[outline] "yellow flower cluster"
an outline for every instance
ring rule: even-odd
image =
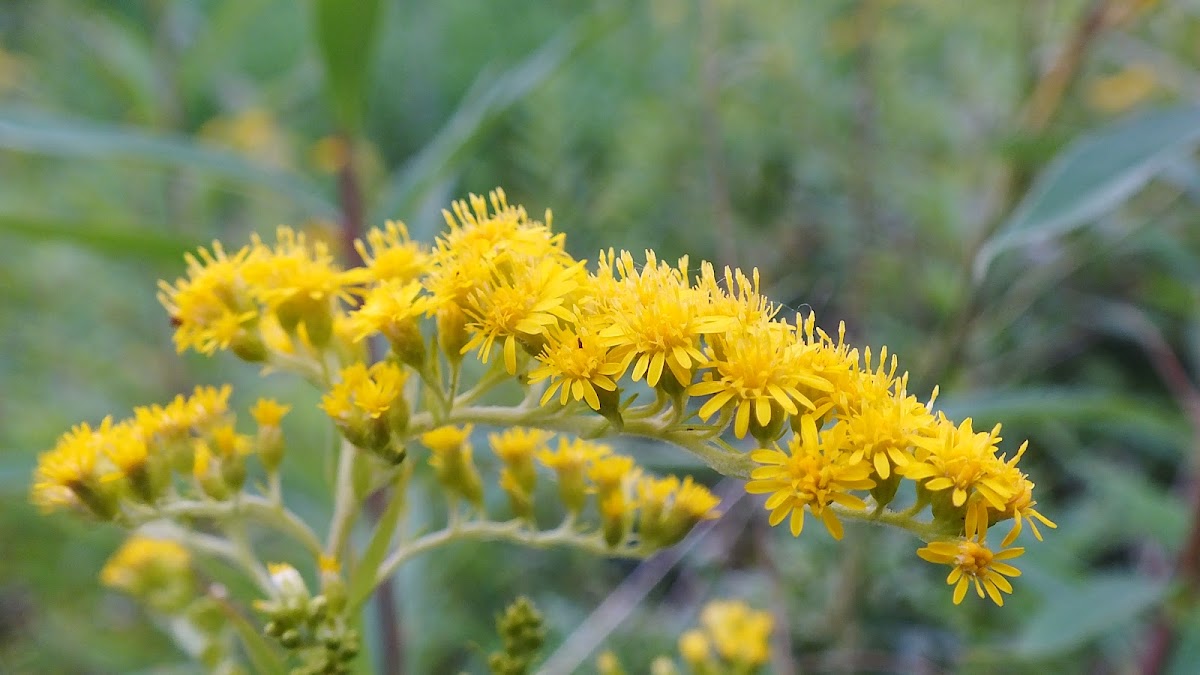
[[[187,549],[177,542],[136,535],[127,539],[121,547],[107,562],[100,573],[100,580],[104,585],[141,598],[157,609],[167,611],[177,609],[190,600],[194,590],[191,568],[191,556]]]
[[[278,422],[289,408],[270,400],[260,400],[255,408],[255,416],[260,418],[260,438],[274,439],[269,443],[258,443],[234,430],[234,417],[228,406],[231,389],[228,385],[221,387],[197,387],[189,397],[180,395],[167,404],[134,408],[133,416],[114,423],[110,416],[95,427],[82,423],[60,437],[53,448],[39,456],[31,500],[46,509],[82,507],[104,520],[113,518],[125,502],[154,505],[174,488],[173,475],[192,473],[201,492],[220,500],[239,490],[245,479],[244,456],[257,449],[277,454],[282,452],[282,441],[278,434]]]
[[[769,661],[769,638],[775,624],[770,614],[754,610],[744,602],[732,600],[714,600],[705,605],[701,613],[701,628],[690,630],[684,633],[679,640],[679,651],[684,661],[694,673],[754,673]]]
[[[755,610],[741,600],[714,600],[707,603],[701,611],[699,627],[685,631],[678,641],[679,658],[685,667],[684,671],[692,675],[756,675],[770,660],[769,640],[774,627],[774,621],[770,614]],[[627,671],[612,650],[601,653],[596,661],[596,670],[601,675],[626,675]],[[681,671],[675,658],[664,655],[653,659],[648,668],[631,672],[647,672],[653,675],[680,675]]]
[[[1025,445],[1010,459],[999,450],[999,429],[976,433],[969,418],[957,424],[931,408],[937,391],[925,402],[912,395],[894,354],[847,345],[843,326],[834,337],[817,327],[813,315],[787,317],[761,293],[758,271],[718,270],[705,261],[693,269],[685,256],[672,265],[649,250],[640,261],[627,251],[602,251],[594,261],[577,260],[565,251],[565,237],[552,231],[550,212],[538,221],[496,189],[485,198],[473,195],[444,212],[448,227],[428,249],[412,241],[400,222],[371,231],[356,246],[366,265],[343,271],[325,244],[282,226],[271,244],[258,239],[230,254],[219,243],[188,258],[187,277],[161,285],[160,299],[171,314],[177,347],[207,353],[226,348],[247,360],[299,371],[324,388],[322,407],[350,442],[395,464],[404,459],[407,439],[423,434],[441,483],[468,503],[481,504],[483,490],[472,460],[468,428],[438,429],[464,423],[542,426],[590,438],[624,430],[676,443],[725,473],[749,479],[748,492],[765,495],[770,521],[800,535],[808,511],[840,540],[845,517],[905,527],[932,543],[921,557],[952,566],[956,601],[962,598],[960,579],[976,579],[995,601],[1009,587],[988,573],[997,566],[1025,525],[1040,540],[1038,525],[1055,526],[1037,510],[1030,478],[1018,467]],[[530,517],[535,480],[534,459],[555,471],[563,504],[576,514],[594,492],[609,541],[623,541],[635,516],[642,539],[675,540],[678,522],[710,517],[715,500],[692,480],[637,478],[632,464],[590,441],[562,439],[553,451],[539,431],[514,431],[490,439],[503,465],[500,482],[518,516]],[[44,457],[34,496],[43,504],[79,501],[102,513],[106,476],[115,471],[133,482],[151,434],[106,422],[98,431],[81,425]],[[211,496],[219,496],[214,475],[237,485],[238,474],[200,463],[238,454],[238,443],[209,429],[196,453],[196,478]],[[494,410],[465,409],[498,381],[516,382],[525,392],[526,402],[498,417]],[[472,353],[486,372],[472,391],[458,391],[464,357]],[[386,359],[370,364],[363,344],[376,336],[391,347]],[[1013,521],[995,555],[985,542],[989,529],[1004,521]],[[755,449],[743,453],[720,437],[728,428],[735,439],[753,438]],[[899,513],[888,510],[904,483],[912,506]]]
[[[604,541],[611,548],[627,545],[631,535],[636,533],[636,545],[649,549],[666,547],[678,542],[699,522],[717,517],[716,508],[720,500],[705,487],[688,478],[651,476],[638,467],[632,458],[614,453],[610,446],[576,438],[559,437],[557,447],[551,448],[552,432],[517,427],[488,435],[489,445],[502,465],[498,481],[515,515],[532,523],[535,518],[533,507],[539,464],[555,473],[558,496],[573,523],[587,508],[590,495],[594,495]],[[431,450],[430,463],[446,492],[482,509],[484,486],[474,461],[471,441],[472,424],[461,427],[444,426],[422,434],[421,442]]]

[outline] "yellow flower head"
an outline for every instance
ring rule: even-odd
[[[252,252],[244,267],[243,273],[259,300],[273,310],[292,302],[320,302],[335,298],[350,299],[346,286],[348,281],[356,276],[349,276],[337,267],[325,241],[311,239],[308,235],[286,226],[276,228],[276,243],[271,247],[256,234],[252,236]]]
[[[459,495],[470,503],[481,507],[483,498],[483,486],[473,459],[473,447],[469,440],[474,425],[468,424],[461,427],[444,426],[422,434],[421,442],[429,448],[432,454],[429,463],[434,468],[439,480],[448,491]]]
[[[421,442],[431,450],[436,456],[456,452],[469,445],[469,438],[475,425],[468,424],[460,427],[450,426],[439,427],[421,435]]]
[[[39,456],[36,472],[34,489],[36,502],[38,492],[52,494],[60,488],[65,488],[77,493],[88,488],[99,479],[98,466],[106,440],[113,427],[111,416],[94,429],[86,423],[79,424],[60,437],[53,448]]]
[[[125,475],[142,470],[145,466],[149,458],[149,449],[140,429],[128,421],[124,421],[108,428],[103,438],[102,445],[105,454],[112,463]]]
[[[498,188],[489,193],[487,201],[481,196],[470,194],[468,200],[453,201],[450,211],[442,211],[450,231],[439,238],[434,257],[439,263],[453,257],[482,255],[495,262],[502,262],[504,257],[514,254],[525,258],[562,257],[566,255],[563,249],[564,236],[551,231],[551,213],[547,211],[545,224],[529,218],[524,206],[508,204],[504,191]]]
[[[962,507],[973,493],[979,493],[991,509],[1003,511],[1016,488],[1003,478],[1006,466],[996,455],[996,447],[1000,440],[998,424],[991,432],[974,432],[970,417],[957,426],[941,415],[933,437],[918,439],[917,445],[926,452],[924,457],[903,467],[901,471],[905,477],[923,484],[930,491],[951,490],[952,503],[957,507]]]
[[[620,490],[627,479],[634,475],[635,469],[635,463],[631,457],[620,455],[608,455],[594,460],[587,471],[587,476],[595,486],[597,492],[603,497]]]
[[[396,221],[387,221],[383,229],[374,228],[367,232],[365,244],[362,240],[356,240],[354,245],[365,264],[371,279],[382,282],[391,281],[402,283],[420,278],[426,271],[429,261],[429,255],[417,244],[410,240],[408,230],[404,223]]]
[[[392,363],[384,361],[376,363],[368,367],[360,361],[345,368],[340,373],[341,381],[335,384],[322,400],[321,407],[334,420],[343,423],[350,423],[358,417],[363,416],[375,420],[380,419],[400,398],[407,375],[401,368]]]
[[[100,573],[100,580],[106,586],[137,595],[141,595],[146,591],[188,576],[190,572],[191,557],[187,549],[178,543],[134,534],[121,547],[107,562]]]
[[[494,272],[491,280],[478,286],[469,297],[464,310],[468,318],[467,331],[473,335],[462,349],[463,354],[478,348],[480,361],[487,364],[494,343],[502,338],[504,362],[508,373],[516,374],[516,351],[518,340],[530,344],[540,344],[548,328],[573,319],[572,315],[564,306],[567,297],[577,289],[583,270],[582,263],[568,264],[553,258],[543,258],[539,260],[523,260],[513,266],[511,273]]]
[[[205,386],[197,386],[190,397],[185,401],[184,410],[190,427],[195,430],[202,430],[224,418],[229,411],[228,403],[232,390],[231,385],[222,385],[221,387]]]
[[[572,439],[560,438],[558,450],[543,449],[537,453],[538,460],[547,467],[558,472],[569,471],[583,471],[591,464],[612,453],[612,448],[607,445],[576,438]]]
[[[1036,539],[1041,542],[1043,538],[1038,526],[1038,522],[1051,529],[1056,529],[1057,525],[1039,512],[1036,508],[1037,502],[1032,495],[1035,486],[1017,466],[1028,445],[1027,441],[1022,444],[1014,457],[1006,463],[1006,468],[1002,474],[1012,489],[1012,495],[1008,500],[1003,511],[998,514],[999,518],[1012,518],[1014,522],[1013,527],[1001,542],[1001,547],[1007,547],[1013,543],[1023,530],[1023,524],[1027,522]]]
[[[758,268],[753,268],[749,277],[740,269],[725,268],[723,278],[719,280],[712,264],[704,260],[701,264],[701,274],[695,286],[707,296],[711,316],[706,320],[719,332],[733,331],[740,326],[756,326],[771,320],[779,313],[780,306],[769,301],[760,291],[760,278]]]
[[[565,405],[569,400],[584,401],[594,410],[601,410],[600,391],[616,393],[617,381],[624,373],[626,365],[608,346],[607,342],[584,324],[578,324],[570,328],[551,329],[546,344],[537,358],[541,364],[530,372],[530,382],[534,383],[549,379],[550,383],[541,399],[541,404],[545,405],[558,395],[560,405]]]
[[[913,460],[912,450],[920,440],[936,432],[937,419],[929,410],[931,403],[922,403],[914,396],[908,395],[904,388],[907,380],[907,374],[894,382],[894,391],[886,389],[862,396],[853,406],[857,410],[851,414],[839,412],[848,408],[849,404],[838,405],[838,418],[845,427],[848,443],[856,459],[866,459],[874,468],[877,476],[886,480],[892,475],[892,467],[904,467]]]
[[[364,275],[361,270],[343,271],[336,266],[327,245],[321,241],[310,241],[308,236],[281,225],[276,232],[276,242],[273,247],[266,244],[255,234],[252,238],[252,252],[243,267],[243,275],[256,299],[273,312],[286,332],[291,333],[302,327],[307,340],[318,347],[327,343],[332,334],[335,303],[352,299],[348,290]]]
[[[244,247],[229,257],[219,242],[213,242],[212,253],[202,247],[198,252],[199,258],[189,252],[185,257],[187,264],[187,278],[178,278],[173,285],[160,280],[158,299],[167,311],[175,328],[174,341],[180,353],[190,348],[209,356],[219,349],[228,349],[237,341],[246,337],[257,319],[258,308],[251,298],[250,290],[243,277],[244,266],[250,253],[249,247]]]
[[[357,342],[380,332],[394,344],[398,343],[411,348],[423,342],[418,323],[420,318],[429,311],[429,298],[422,294],[423,287],[420,282],[391,279],[380,283],[367,291],[360,307],[350,315],[348,326],[351,338]]]
[[[734,412],[734,434],[741,439],[750,431],[752,422],[759,429],[770,429],[774,421],[778,427],[786,415],[800,414],[798,403],[811,412],[816,406],[800,389],[833,390],[829,382],[807,370],[805,355],[811,349],[798,339],[793,328],[784,323],[761,323],[712,338],[710,372],[705,374],[705,379],[689,387],[688,394],[696,396],[713,395],[700,409],[699,414],[705,420],[728,405]]]
[[[551,215],[547,211],[547,224],[529,219],[523,207],[509,205],[502,190],[498,189],[489,194],[489,200],[471,194],[468,201],[457,201],[452,204],[452,211],[443,211],[450,230],[438,238],[426,284],[432,295],[436,311],[441,313],[448,304],[464,310],[474,292],[493,282],[496,276],[509,277],[515,267],[544,259],[551,259],[570,266],[574,262],[563,248],[564,236],[552,234],[549,225]],[[492,210],[487,209],[490,200]]]
[[[253,446],[249,437],[238,433],[232,424],[225,423],[214,427],[209,431],[209,445],[214,454],[222,458],[228,458],[244,456],[253,451]]]
[[[720,502],[720,498],[710,492],[707,487],[694,481],[689,475],[684,479],[675,493],[673,499],[672,511],[686,520],[694,522],[715,519],[721,515],[715,510]]]
[[[290,411],[292,406],[287,404],[281,404],[277,400],[269,398],[259,398],[250,412],[258,425],[262,427],[278,427],[283,417]]]
[[[547,448],[547,443],[554,434],[548,431],[518,427],[513,427],[498,433],[492,433],[488,435],[489,444],[496,455],[506,464],[512,464],[531,460],[536,453]]]
[[[587,486],[585,482],[585,471],[595,462],[611,454],[611,447],[577,438],[572,439],[560,438],[558,449],[554,451],[547,449],[537,452],[537,458],[542,464],[555,471],[558,481],[559,497],[570,512],[577,513],[582,510],[587,498]]]
[[[678,642],[678,648],[683,661],[693,668],[703,668],[711,658],[711,648],[710,643],[704,632],[698,629],[691,629],[682,634]]]
[[[669,372],[680,386],[691,384],[693,370],[705,363],[705,357],[698,347],[702,334],[716,332],[721,327],[707,321],[705,294],[688,286],[686,279],[688,260],[681,257],[677,269],[658,261],[653,251],[646,251],[646,265],[640,270],[629,253],[623,251],[614,266],[621,276],[621,281],[611,301],[610,325],[599,333],[621,358],[623,363],[632,365],[631,378],[636,382],[644,377],[650,387],[658,386],[664,371]]]
[[[790,440],[787,452],[776,450],[758,450],[750,457],[761,466],[753,470],[745,489],[752,494],[770,494],[764,507],[771,512],[769,520],[772,526],[778,525],[790,514],[790,528],[793,536],[799,536],[803,528],[805,507],[822,520],[834,539],[842,539],[843,528],[832,506],[837,505],[854,509],[866,509],[866,503],[849,491],[870,489],[876,484],[870,478],[871,466],[861,461],[851,463],[852,455],[847,451],[844,426],[840,425],[819,433],[812,415],[802,415],[800,432]]]
[[[807,316],[802,318],[797,314],[796,324],[803,341],[808,346],[803,355],[804,371],[831,384],[830,388],[816,388],[802,387],[803,392],[813,401],[818,411],[833,407],[838,402],[834,392],[850,391],[853,387],[859,362],[859,352],[845,342],[845,322],[840,322],[836,341],[823,330],[817,327],[815,314],[810,312]]]
[[[708,603],[701,612],[701,621],[716,651],[726,662],[746,667],[761,666],[769,660],[769,638],[775,622],[769,613],[756,611],[743,602],[716,600]]]
[[[933,542],[916,552],[921,558],[930,562],[949,565],[953,568],[947,578],[947,583],[955,586],[953,598],[955,604],[960,604],[972,582],[980,599],[987,595],[996,605],[1003,606],[1003,593],[1012,593],[1012,586],[1006,577],[1016,577],[1020,575],[1020,570],[1002,561],[1013,559],[1023,554],[1024,548],[1005,548],[996,553],[989,549],[983,539],[984,533],[980,533],[977,538]]]

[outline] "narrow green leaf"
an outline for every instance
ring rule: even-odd
[[[151,133],[143,129],[98,124],[86,121],[56,118],[44,112],[0,110],[0,149],[60,157],[104,160],[127,159],[146,161],[211,174],[239,183],[255,185],[272,190],[290,199],[306,214],[316,216],[333,216],[337,214],[337,207],[322,196],[324,192],[319,185],[300,174],[263,166],[234,153],[200,145],[185,137]]]
[[[1006,250],[1033,240],[1061,235],[1092,221],[1118,207],[1200,141],[1200,108],[1187,105],[1173,108],[1149,111],[1084,136],[1067,147],[1041,175],[1010,217],[982,247],[974,263],[974,274],[977,282],[982,280],[995,257]]]
[[[454,163],[466,153],[486,126],[545,81],[591,40],[602,34],[612,24],[607,14],[597,12],[584,17],[569,25],[521,61],[498,75],[487,73],[480,76],[449,119],[429,142],[391,176],[376,203],[369,222],[380,222],[401,213],[410,213],[414,204],[420,202],[422,193],[439,184],[452,170]]]
[[[1165,586],[1161,581],[1132,576],[1109,575],[1093,577],[1079,586],[1059,585],[1056,590],[1045,595],[1041,610],[1032,616],[1013,645],[1015,655],[1025,658],[1042,658],[1071,651],[1133,620],[1140,614],[1156,606],[1164,594]]]
[[[316,33],[325,69],[328,91],[331,97],[336,119],[346,131],[357,132],[361,129],[367,87],[380,12],[380,0],[315,0]]]
[[[1097,458],[1086,464],[1082,464],[1076,468],[1090,487],[1088,499],[1095,502],[1104,523],[1104,534],[1111,538],[1126,537],[1139,540],[1150,537],[1169,550],[1175,550],[1183,541],[1189,526],[1189,510],[1180,498],[1151,483],[1140,471],[1124,468]]]
[[[198,242],[160,229],[127,227],[105,222],[81,221],[0,213],[0,235],[14,235],[34,240],[69,243],[100,254],[116,257],[126,257],[142,260],[153,259],[171,263],[180,264],[184,252],[195,249]]]
[[[253,668],[254,672],[264,675],[282,675],[287,671],[283,658],[274,646],[269,643],[254,625],[240,612],[227,601],[221,601],[220,604],[226,617],[238,635]]]
[[[379,568],[387,554],[405,505],[405,495],[394,490],[387,506],[379,520],[369,543],[354,571],[348,591],[348,603],[352,612],[356,611],[369,597],[375,586],[375,578]]]

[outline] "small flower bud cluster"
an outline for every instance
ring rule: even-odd
[[[503,649],[488,655],[488,667],[491,675],[525,675],[532,672],[533,663],[544,643],[546,631],[543,618],[528,598],[518,597],[496,620],[496,627],[503,644]]]
[[[357,631],[349,627],[344,615],[346,592],[336,561],[323,557],[319,562],[323,593],[312,596],[301,575],[293,566],[285,563],[272,563],[269,567],[274,593],[272,598],[255,601],[255,608],[267,618],[263,632],[273,638],[285,649],[297,655],[301,665],[290,672],[299,675],[315,675],[348,673],[361,648],[361,642]]]
[[[682,671],[672,657],[660,656],[651,662],[648,672],[657,675],[755,675],[763,670],[770,658],[769,638],[774,627],[774,621],[770,614],[753,609],[741,600],[713,600],[706,604],[701,613],[699,627],[686,631],[678,640],[679,659],[683,665]],[[614,652],[606,651],[597,658],[596,667],[600,675],[623,675],[627,672]]]
[[[406,372],[394,363],[384,361],[368,367],[359,361],[341,370],[338,379],[322,400],[321,407],[334,422],[345,438],[356,446],[373,453],[390,464],[399,464],[405,457],[405,447],[396,439],[403,436],[408,423],[408,404],[403,395]]]
[[[243,489],[246,479],[246,456],[257,451],[268,471],[278,467],[285,449],[278,422],[289,408],[270,400],[259,401],[253,414],[260,420],[257,438],[237,433],[228,404],[231,388],[197,387],[190,397],[178,396],[165,406],[155,405],[136,408],[132,417],[114,423],[110,417],[94,428],[82,423],[59,438],[54,448],[39,457],[32,499],[45,508],[82,508],[104,521],[116,518],[123,507],[156,506],[182,489],[178,479],[190,476],[195,490],[213,500],[227,500]]]
[[[534,496],[538,480],[538,464],[552,471],[556,479],[556,494],[573,527],[579,523],[593,497],[600,520],[600,534],[610,549],[634,545],[650,550],[671,546],[683,538],[699,522],[717,517],[718,498],[691,478],[654,477],[641,470],[630,457],[614,454],[610,446],[577,438],[559,437],[555,449],[551,448],[552,433],[518,427],[489,435],[489,444],[502,465],[498,480],[514,514],[535,527]],[[470,439],[472,425],[461,427],[442,427],[423,434],[420,440],[432,451],[430,461],[443,488],[455,499],[465,501],[479,511],[483,508],[484,485],[474,461]]]
[[[212,597],[199,595],[190,552],[178,542],[135,534],[128,538],[101,570],[100,579],[104,585],[124,592],[135,598],[153,614],[170,620],[171,625],[185,626],[195,644],[195,657],[211,672],[223,675],[240,675],[246,673],[237,662],[233,635],[217,602]]]

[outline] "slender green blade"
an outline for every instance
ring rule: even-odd
[[[1091,222],[1118,207],[1200,142],[1200,108],[1191,105],[1146,112],[1084,136],[1066,148],[1041,175],[1011,216],[983,246],[974,263],[975,279],[982,280],[995,257],[1007,250],[1031,241],[1058,236]]]
[[[453,169],[454,163],[466,153],[486,126],[545,81],[586,44],[609,26],[606,14],[594,13],[569,25],[521,61],[498,75],[485,74],[478,79],[450,118],[427,144],[391,176],[376,203],[369,222],[379,222],[410,211],[420,200],[423,193],[440,183]]]
[[[379,0],[315,0],[316,34],[325,69],[327,86],[338,122],[348,131],[357,132],[361,129],[366,94],[380,13]]]
[[[133,227],[100,221],[84,221],[0,213],[0,236],[13,235],[36,241],[68,243],[106,256],[144,260],[148,259],[177,264],[181,261],[183,253],[196,248],[198,243],[192,239],[174,234],[161,228]]]
[[[103,160],[126,159],[146,161],[210,174],[243,184],[249,184],[272,190],[292,200],[299,209],[313,216],[331,216],[337,213],[336,207],[324,197],[320,186],[303,175],[257,164],[237,154],[197,144],[185,137],[153,133],[142,129],[99,124],[85,121],[57,118],[42,112],[5,110],[0,112],[0,149],[59,157]]]

